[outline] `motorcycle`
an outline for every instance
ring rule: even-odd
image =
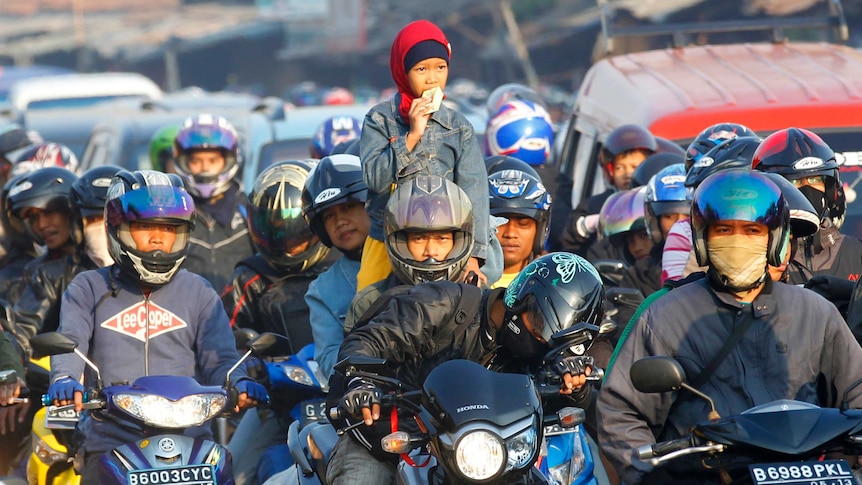
[[[103,386],[99,370],[77,347],[77,343],[62,334],[51,332],[32,337],[31,344],[35,357],[75,352],[96,373],[96,385],[85,395],[84,410],[102,410],[124,420],[133,422],[142,428],[143,439],[117,447],[99,458],[99,484],[233,484],[230,455],[224,447],[209,439],[187,437],[177,432],[193,426],[199,426],[224,413],[230,413],[236,405],[238,396],[230,380],[232,373],[252,355],[264,355],[284,338],[270,333],[263,334],[248,344],[247,351],[229,371],[223,386],[201,386],[190,376],[147,376],[136,379],[132,384],[118,384]],[[48,413],[48,417],[74,409],[74,405],[53,407]],[[43,404],[50,404],[48,396],[43,396]]]
[[[60,412],[53,411],[54,406],[46,406],[37,410],[32,421],[31,452],[26,466],[27,480],[32,485],[49,485],[53,484],[76,485],[80,482],[80,476],[75,473],[68,451],[73,431],[79,419],[79,414],[72,410]],[[50,371],[50,360],[48,356],[37,359],[30,359],[27,370],[27,380],[36,395],[47,391]]]
[[[723,483],[784,484],[802,483],[848,485],[860,483],[859,471],[854,472],[842,455],[862,455],[862,410],[849,409],[848,394],[861,383],[862,378],[845,391],[839,408],[822,408],[810,403],[784,399],[756,406],[735,416],[721,417],[716,411],[712,399],[686,383],[685,373],[680,364],[669,357],[658,356],[641,359],[633,364],[630,371],[631,380],[637,390],[647,393],[669,392],[684,389],[707,401],[712,409],[707,420],[695,424],[688,435],[678,439],[642,446],[637,449],[637,457],[656,468],[672,463],[682,464],[687,457],[697,458],[695,462],[688,460],[684,464],[695,468],[686,475],[703,474],[704,481],[720,479]]]

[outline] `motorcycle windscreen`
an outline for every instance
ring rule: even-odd
[[[424,395],[423,405],[437,416],[446,415],[441,421],[448,427],[458,427],[470,421],[487,421],[499,426],[505,426],[541,411],[541,404],[531,379],[525,375],[493,372],[472,361],[462,360],[451,360],[437,366],[427,377],[423,386]]]
[[[744,414],[725,418],[713,423],[702,423],[697,425],[697,431],[709,439],[724,443],[743,444],[792,455],[803,454],[847,433],[862,425],[862,412],[851,410],[844,413],[835,408],[816,408],[762,413]]]

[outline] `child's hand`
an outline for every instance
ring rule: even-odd
[[[420,97],[414,99],[412,103],[408,114],[410,122],[410,132],[407,134],[417,142],[422,137],[427,126],[427,122],[431,115],[429,111],[433,103],[433,99],[429,97]]]

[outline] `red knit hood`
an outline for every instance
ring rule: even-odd
[[[408,119],[409,108],[416,96],[411,90],[404,67],[405,57],[413,46],[420,42],[431,40],[439,42],[444,45],[451,58],[451,47],[442,30],[430,21],[424,20],[417,20],[406,25],[396,36],[391,47],[390,62],[390,68],[393,79],[400,94],[399,112],[404,119]]]

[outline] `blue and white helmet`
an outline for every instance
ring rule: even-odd
[[[659,216],[666,214],[690,214],[691,201],[694,189],[685,185],[686,172],[684,163],[677,163],[664,168],[654,175],[648,182],[644,201],[645,209],[645,219],[647,231],[655,244],[661,244],[664,239],[659,223]]]
[[[553,124],[547,111],[540,105],[531,101],[519,100],[513,100],[503,104],[499,111],[488,121],[485,137],[487,145],[487,155],[501,155],[510,156],[521,160],[531,165],[542,165],[548,161],[552,151],[554,136]]]
[[[332,154],[334,147],[340,143],[346,142],[359,138],[361,131],[361,122],[356,118],[349,116],[337,116],[326,119],[318,128],[313,136],[310,147],[310,154],[312,158],[321,159]]]

